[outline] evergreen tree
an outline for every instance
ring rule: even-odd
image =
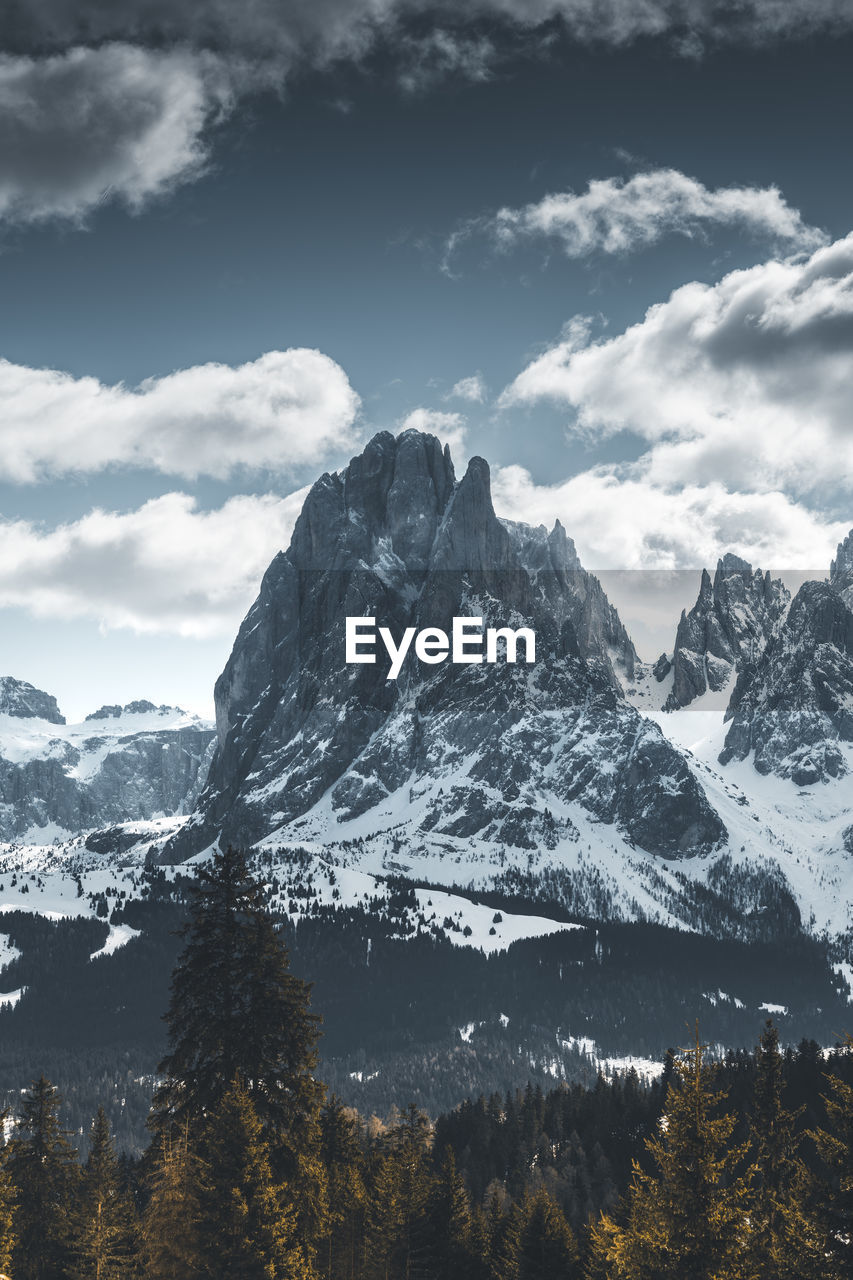
[[[310,987],[290,973],[288,953],[267,911],[262,886],[251,874],[244,855],[232,848],[215,853],[210,866],[199,866],[185,935],[186,945],[173,974],[167,1022],[171,1050],[158,1068],[165,1079],[155,1097],[151,1123],[157,1132],[171,1124],[196,1120],[219,1103],[239,1074],[263,1125],[297,1148],[304,1144],[305,1128],[315,1124],[324,1089],[312,1075],[317,1063],[318,1017],[310,1012]]]
[[[475,1268],[475,1259],[472,1246],[472,1215],[467,1193],[457,1168],[452,1149],[447,1149],[444,1155],[439,1173],[433,1184],[427,1207],[430,1238],[430,1275],[437,1280],[469,1280]]]
[[[431,1188],[431,1181],[427,1158],[431,1134],[427,1118],[412,1104],[385,1138],[382,1147],[375,1158],[368,1201],[365,1245],[369,1273],[387,1280],[398,1277],[404,1280],[421,1273],[426,1269],[429,1240],[427,1206]]]
[[[135,1215],[131,1200],[120,1188],[118,1164],[108,1120],[103,1107],[99,1107],[91,1132],[89,1155],[82,1172],[73,1221],[73,1263],[70,1273],[74,1280],[126,1280],[134,1271],[136,1246]]]
[[[768,1018],[756,1049],[751,1134],[754,1150],[754,1191],[749,1213],[750,1235],[750,1273],[765,1280],[805,1280],[808,1275],[821,1275],[822,1250],[810,1225],[806,1210],[807,1172],[798,1155],[801,1139],[797,1132],[797,1123],[805,1107],[792,1111],[784,1105],[784,1060],[779,1049],[778,1030]]]
[[[740,1274],[746,1247],[749,1184],[740,1169],[746,1155],[746,1145],[732,1145],[736,1116],[718,1113],[725,1098],[717,1087],[719,1068],[705,1063],[697,1032],[695,1047],[676,1061],[676,1079],[669,1088],[659,1134],[645,1142],[656,1172],[646,1173],[636,1162],[628,1198],[627,1221],[622,1227],[606,1215],[591,1230],[593,1274],[612,1280],[711,1280]]]
[[[829,1092],[824,1096],[827,1124],[811,1134],[826,1170],[826,1177],[813,1184],[811,1221],[819,1239],[825,1278],[853,1276],[853,1087],[837,1074],[829,1072],[825,1077]],[[853,1038],[847,1033],[839,1065],[853,1057]]]
[[[569,1280],[578,1274],[579,1253],[577,1243],[562,1211],[543,1187],[534,1193],[526,1195],[521,1207],[521,1224],[519,1236],[518,1265],[519,1280]]]
[[[0,1276],[11,1273],[13,1250],[14,1252],[16,1219],[15,1190],[10,1174],[8,1157],[10,1149],[5,1145],[0,1152]],[[4,1133],[9,1114],[8,1109],[0,1112],[0,1134]]]
[[[201,1280],[203,1273],[200,1221],[199,1191],[202,1179],[200,1163],[189,1140],[188,1129],[185,1125],[183,1130],[174,1129],[155,1140],[151,1164],[146,1181],[149,1197],[142,1223],[142,1267],[145,1280]]]
[[[522,1216],[520,1205],[516,1202],[510,1204],[508,1211],[499,1215],[496,1211],[498,1207],[496,1200],[493,1196],[490,1218],[492,1228],[489,1255],[489,1272],[493,1280],[520,1280]]]
[[[319,1114],[324,1088],[313,1076],[317,1061],[318,1017],[310,1012],[310,986],[290,973],[288,953],[267,910],[263,887],[252,875],[244,855],[231,847],[215,854],[210,865],[198,867],[183,950],[173,975],[167,1022],[171,1050],[158,1068],[165,1078],[154,1099],[150,1123],[156,1134],[186,1123],[199,1135],[201,1160],[210,1163],[204,1147],[204,1118],[218,1107],[238,1076],[261,1125],[276,1180],[288,1184],[299,1215],[300,1238],[310,1250],[324,1234],[328,1208],[324,1173],[319,1156]]]
[[[214,1280],[306,1280],[312,1273],[296,1237],[296,1213],[291,1205],[286,1205],[274,1183],[262,1127],[249,1093],[237,1077],[218,1105],[208,1116],[204,1145],[208,1162],[200,1192],[200,1233],[205,1277]]]
[[[329,1209],[326,1244],[319,1252],[326,1276],[333,1280],[353,1280],[360,1263],[365,1208],[367,1195],[364,1179],[364,1160],[359,1138],[359,1123],[357,1118],[344,1107],[336,1096],[332,1094],[322,1111],[320,1119],[321,1155],[327,1178]]]
[[[16,1196],[16,1234],[12,1270],[15,1280],[53,1280],[66,1274],[70,1251],[69,1209],[73,1201],[79,1174],[75,1152],[60,1125],[58,1116],[61,1100],[56,1090],[43,1075],[23,1097],[21,1116],[8,1151],[8,1168]]]

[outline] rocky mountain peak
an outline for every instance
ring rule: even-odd
[[[831,562],[830,575],[830,582],[834,589],[841,594],[847,605],[853,609],[853,529],[837,547],[836,558]]]
[[[785,622],[754,666],[743,670],[737,682],[730,709],[732,721],[720,759],[722,763],[754,754],[755,768],[761,773],[775,773],[803,786],[844,775],[849,769],[840,744],[853,742],[853,614],[830,584],[814,581],[803,584],[792,603]]]
[[[26,682],[11,676],[0,677],[0,713],[21,718],[37,718],[53,724],[66,724],[65,717],[60,713],[56,698]]]
[[[725,837],[722,825],[675,749],[625,701],[613,666],[632,667],[634,647],[596,577],[585,572],[561,523],[550,531],[498,518],[493,508],[488,462],[475,456],[457,482],[449,452],[432,436],[409,430],[396,437],[380,432],[342,472],[321,477],[307,497],[289,548],[272,561],[215,689],[219,743],[204,792],[188,825],[165,855],[177,860],[218,838],[250,844],[276,830],[332,821],[332,835],[353,822],[381,827],[389,804],[409,814],[412,843],[469,838],[528,848],[542,837],[545,811],[551,813],[548,841],[558,841],[552,812],[566,812],[561,830],[574,831],[565,806],[576,804],[599,822],[616,823],[631,841],[669,856],[714,846]],[[536,662],[428,665],[410,650],[392,681],[382,653],[374,664],[344,662],[346,618],[371,617],[398,639],[410,628],[450,630],[453,617],[481,617],[486,627],[528,627],[536,635]]]
[[[696,603],[689,612],[682,612],[677,631],[672,663],[673,675],[672,689],[664,705],[670,711],[686,706],[706,692],[723,692],[737,671],[756,662],[783,619],[790,597],[784,585],[732,553],[727,553],[718,561],[713,580],[707,570],[703,569]]]

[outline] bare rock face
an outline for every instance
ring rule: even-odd
[[[19,718],[35,718],[55,724],[65,724],[65,717],[61,715],[55,697],[40,690],[28,683],[10,676],[0,677],[0,715],[7,715]]]
[[[830,574],[830,584],[842,597],[848,607],[853,608],[853,529],[838,546],[836,556],[831,565]]]
[[[322,802],[340,822],[376,813],[390,796],[426,796],[418,820],[422,829],[529,848],[553,842],[556,822],[549,805],[559,805],[564,831],[571,826],[570,806],[618,827],[631,842],[667,857],[709,849],[725,839],[725,830],[680,754],[624,700],[615,666],[631,673],[636,656],[630,639],[597,580],[582,569],[573,544],[559,523],[550,531],[498,519],[493,511],[488,464],[475,457],[458,483],[448,451],[432,436],[409,430],[397,437],[381,432],[342,473],[321,476],[306,498],[288,550],[273,559],[216,687],[218,743],[208,780],[189,823],[166,850],[168,859],[179,860],[216,839],[249,844],[297,820]],[[480,617],[486,626],[531,627],[536,635],[536,664],[426,665],[410,651],[395,682],[387,679],[388,664],[351,665],[344,662],[346,617],[372,617],[399,639],[405,627],[451,629],[454,616]]]
[[[713,581],[703,569],[697,602],[689,612],[683,612],[678,626],[672,662],[673,687],[663,709],[670,711],[686,706],[708,691],[719,692],[725,689],[734,672],[754,666],[781,625],[791,596],[784,585],[732,554],[727,554],[718,563]]]
[[[853,742],[853,615],[835,588],[824,582],[807,582],[798,591],[783,627],[754,667],[744,670],[737,682],[730,707],[732,721],[720,759],[722,763],[754,754],[754,766],[761,774],[773,773],[804,786],[844,775],[848,771],[841,745]]]

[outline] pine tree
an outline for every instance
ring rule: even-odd
[[[150,1167],[146,1180],[149,1197],[142,1223],[142,1267],[145,1280],[201,1280],[203,1269],[201,1242],[199,1197],[202,1175],[200,1163],[189,1138],[187,1127],[181,1130],[176,1127],[155,1140]]]
[[[318,1017],[310,1011],[310,986],[290,973],[288,952],[267,910],[262,885],[253,877],[243,854],[232,848],[215,854],[210,865],[199,867],[185,935],[186,943],[173,975],[167,1022],[171,1050],[158,1068],[165,1079],[155,1096],[149,1123],[157,1134],[184,1124],[199,1135],[201,1160],[209,1160],[204,1147],[204,1118],[218,1107],[238,1076],[261,1124],[276,1181],[287,1183],[298,1212],[300,1235],[309,1251],[324,1234],[328,1207],[324,1171],[319,1156],[319,1112],[325,1088],[313,1077],[317,1062]]]
[[[136,1248],[135,1213],[129,1198],[120,1188],[118,1165],[108,1119],[103,1107],[99,1107],[91,1132],[89,1155],[82,1172],[73,1219],[73,1263],[70,1273],[74,1280],[125,1280],[133,1273]]]
[[[368,1200],[366,1228],[366,1251],[369,1274],[382,1277],[401,1277],[405,1280],[424,1271],[428,1252],[428,1224],[426,1211],[431,1188],[431,1181],[427,1158],[431,1134],[427,1117],[412,1104],[385,1138],[374,1163]]]
[[[430,1275],[437,1280],[468,1280],[475,1268],[472,1244],[472,1214],[464,1183],[458,1171],[452,1149],[448,1148],[445,1152],[440,1169],[429,1196],[427,1207],[430,1239]]]
[[[15,1230],[16,1220],[15,1190],[10,1174],[8,1157],[9,1149],[6,1145],[0,1151],[0,1278],[4,1275],[8,1276],[11,1271],[13,1254],[16,1236]],[[9,1114],[8,1109],[0,1112],[0,1134],[4,1133]]]
[[[578,1273],[579,1252],[577,1243],[562,1211],[543,1187],[526,1195],[521,1207],[521,1225],[519,1238],[518,1269],[519,1280],[569,1280]]]
[[[320,1116],[321,1156],[327,1177],[329,1210],[326,1242],[319,1255],[329,1279],[352,1280],[360,1263],[360,1248],[367,1194],[364,1179],[364,1161],[360,1143],[358,1119],[344,1107],[336,1096],[331,1095]]]
[[[521,1260],[521,1235],[523,1222],[520,1204],[513,1202],[507,1211],[498,1217],[496,1213],[497,1203],[493,1200],[492,1205],[491,1223],[492,1229],[489,1254],[490,1262],[490,1274],[493,1280],[519,1280]]]
[[[647,1174],[636,1162],[628,1199],[626,1225],[617,1225],[607,1214],[591,1229],[592,1274],[614,1280],[717,1280],[720,1276],[738,1275],[746,1248],[749,1183],[740,1170],[746,1155],[746,1145],[732,1145],[736,1117],[718,1112],[725,1099],[717,1087],[719,1069],[704,1062],[704,1049],[697,1033],[695,1047],[676,1061],[676,1078],[669,1088],[659,1134],[645,1142],[656,1172]]]
[[[75,1152],[60,1125],[58,1116],[61,1100],[56,1090],[43,1075],[24,1096],[16,1133],[9,1145],[8,1158],[9,1173],[16,1192],[16,1234],[12,1270],[15,1280],[50,1280],[65,1273],[69,1259],[70,1239],[68,1210],[73,1201],[79,1174]]]
[[[239,1074],[264,1127],[298,1148],[304,1145],[305,1129],[315,1124],[324,1089],[312,1076],[317,1063],[318,1017],[310,1012],[310,987],[290,973],[288,953],[266,909],[262,887],[251,874],[244,855],[230,846],[225,853],[217,852],[209,866],[199,866],[185,936],[186,944],[173,975],[167,1022],[171,1050],[158,1068],[165,1079],[155,1098],[151,1121],[156,1132],[174,1123],[193,1122],[218,1104]]]
[[[810,1220],[820,1242],[826,1280],[836,1276],[848,1278],[853,1274],[853,1087],[835,1073],[828,1073],[825,1077],[829,1092],[824,1096],[827,1124],[811,1134],[828,1175],[812,1188]],[[842,1057],[849,1059],[853,1053],[853,1038],[846,1034]]]
[[[292,1206],[285,1204],[274,1182],[262,1128],[250,1094],[237,1077],[218,1105],[207,1118],[204,1148],[207,1156],[207,1172],[200,1189],[200,1221],[204,1276],[210,1280],[296,1280],[313,1274],[296,1237],[296,1213]]]
[[[792,1111],[784,1106],[784,1061],[779,1049],[778,1031],[768,1018],[755,1053],[756,1070],[751,1121],[751,1134],[754,1151],[754,1190],[749,1213],[750,1234],[750,1273],[761,1280],[805,1280],[809,1275],[822,1276],[823,1250],[810,1224],[806,1209],[808,1174],[798,1155],[801,1139],[797,1131],[797,1123],[805,1107]]]

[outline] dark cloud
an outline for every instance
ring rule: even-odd
[[[493,0],[466,0],[462,3],[427,3],[423,0],[244,0],[239,6],[231,0],[204,0],[186,5],[167,0],[14,0],[6,5],[4,46],[10,51],[42,53],[74,43],[122,40],[160,47],[175,42],[263,59],[272,57],[289,66],[298,59],[318,64],[337,58],[363,57],[379,34],[395,34],[408,21],[426,17],[436,25],[463,28],[467,23],[495,20],[519,27],[534,27],[551,20],[562,24],[570,36],[580,41],[624,44],[644,36],[671,36],[681,52],[694,57],[704,40],[761,40],[776,36],[797,37],[818,31],[849,30],[853,25],[853,9],[841,0],[675,0]]]
[[[0,217],[13,221],[37,221],[54,215],[78,220],[103,199],[118,198],[134,208],[200,173],[207,158],[202,133],[211,120],[230,109],[232,94],[229,72],[210,54],[179,49],[157,51],[121,44],[111,44],[95,48],[77,47],[65,53],[40,58],[0,57]]]

